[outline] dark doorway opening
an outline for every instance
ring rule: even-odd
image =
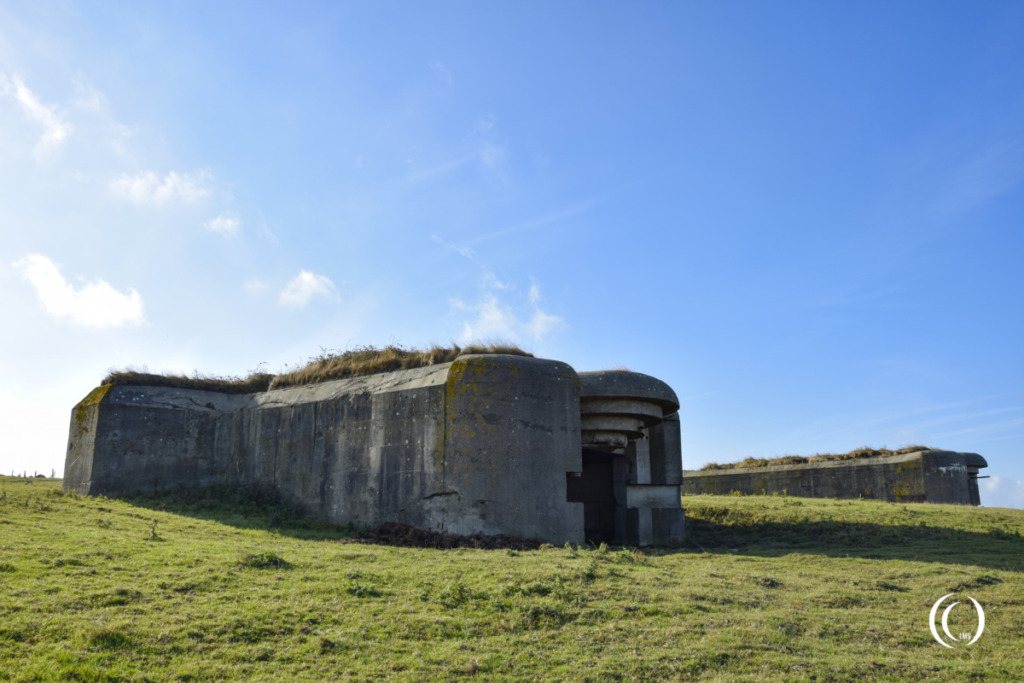
[[[603,542],[611,544],[617,541],[616,534],[618,507],[615,488],[616,455],[588,449],[584,449],[582,455],[582,472],[578,474],[567,474],[567,501],[572,502],[582,502],[584,506],[584,522],[585,538],[587,542],[597,544]]]

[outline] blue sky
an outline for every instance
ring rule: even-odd
[[[584,370],[623,366],[665,379],[680,395],[685,467],[757,457],[919,444],[983,454],[990,464],[981,494],[985,505],[1024,507],[1024,9],[1018,2],[418,3],[41,2],[0,2],[0,415],[0,471],[62,471],[70,409],[113,367],[234,375],[297,365],[324,348],[503,339]]]

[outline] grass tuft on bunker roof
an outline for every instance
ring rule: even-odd
[[[313,358],[303,367],[295,371],[277,375],[272,382],[270,389],[311,384],[326,381],[436,365],[450,362],[463,355],[476,354],[504,354],[533,357],[529,353],[512,344],[495,343],[491,344],[474,344],[463,347],[453,344],[446,346],[433,345],[426,349],[408,349],[395,345],[379,348],[371,346],[360,347],[340,353],[325,352]]]
[[[263,392],[267,390],[275,376],[269,373],[253,373],[244,377],[209,376],[197,373],[189,375],[151,373],[130,368],[120,370],[113,370],[102,380],[101,385],[116,385],[185,388],[234,394]]]
[[[436,365],[450,362],[461,356],[473,354],[502,354],[534,357],[514,344],[502,343],[480,343],[461,346],[454,343],[448,346],[433,345],[425,349],[409,349],[396,345],[382,347],[364,346],[341,352],[325,350],[312,358],[302,367],[276,375],[268,373],[255,372],[243,377],[208,376],[197,373],[192,375],[156,374],[129,368],[111,371],[102,381],[102,385],[160,386],[232,393],[256,393],[273,389],[314,384],[327,381]]]
[[[756,458],[750,457],[735,463],[720,464],[712,462],[701,467],[699,471],[739,469],[740,468],[754,468],[783,465],[791,465],[827,461],[835,461],[901,455],[934,449],[927,446],[915,445],[895,450],[891,450],[884,447],[879,449],[865,447],[841,454],[824,453],[811,456],[803,456],[787,455],[774,458]]]

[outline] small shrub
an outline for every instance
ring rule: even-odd
[[[442,605],[449,609],[454,609],[472,601],[489,597],[484,593],[474,591],[460,579],[457,579],[447,584],[438,592],[437,599]]]
[[[347,593],[356,597],[378,597],[383,594],[374,583],[362,583],[352,579],[348,584],[346,588]]]
[[[262,552],[247,555],[240,560],[239,564],[244,567],[259,569],[290,569],[293,565],[282,558],[273,552]]]
[[[640,548],[622,548],[616,558],[617,561],[623,563],[639,565],[644,565],[648,564],[648,558]]]

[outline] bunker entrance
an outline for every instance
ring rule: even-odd
[[[584,448],[582,454],[582,472],[567,474],[567,501],[572,502],[582,502],[584,507],[584,534],[587,542],[597,544],[602,543],[617,544],[624,543],[625,514],[625,458],[613,454]]]

